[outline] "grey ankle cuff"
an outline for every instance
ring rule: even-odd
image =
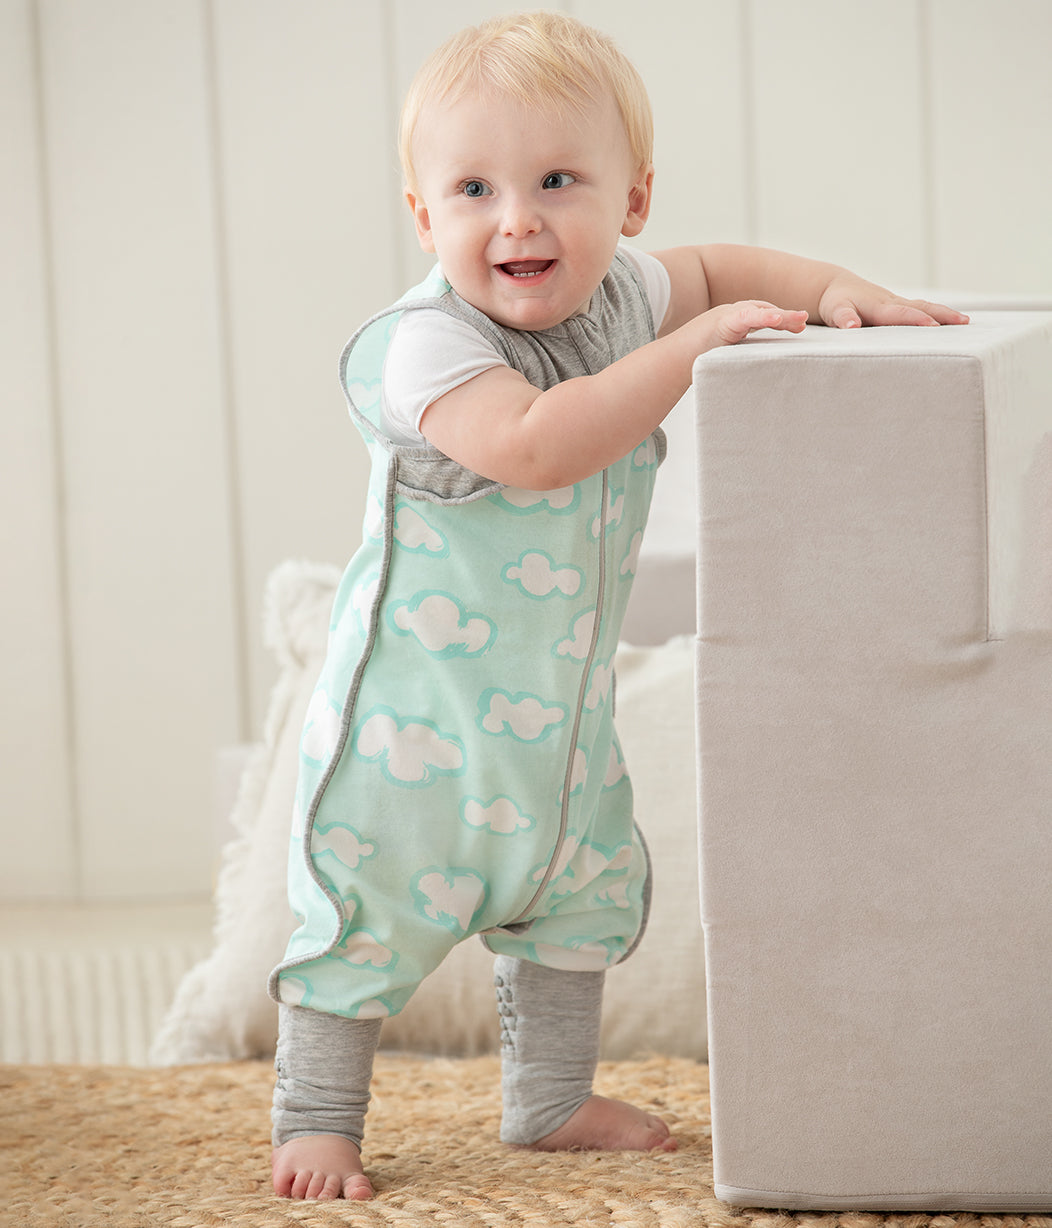
[[[503,1115],[500,1136],[503,1142],[530,1146],[562,1125],[592,1094],[592,1083],[598,1059],[604,972],[566,972],[499,955],[495,963],[495,981],[501,1025]]]
[[[319,1134],[334,1134],[348,1139],[361,1149],[373,1062],[382,1020],[354,1020],[283,1004],[279,1009],[279,1036],[275,1064],[277,1074],[272,1111],[272,1142],[277,1147],[293,1138]]]

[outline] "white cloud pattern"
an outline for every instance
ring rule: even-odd
[[[614,669],[612,660],[607,662],[596,662],[591,673],[589,688],[585,698],[585,708],[591,711],[597,709],[606,699],[609,694],[613,678]]]
[[[623,760],[620,756],[616,745],[612,745],[606,774],[604,781],[604,788],[613,788],[628,776],[627,768]]]
[[[575,505],[578,499],[578,491],[575,485],[546,491],[535,491],[514,487],[506,487],[500,492],[500,496],[505,502],[522,511],[532,511],[548,508],[556,512],[566,511]]]
[[[370,615],[379,587],[379,574],[374,574],[353,589],[350,599],[350,605],[357,615],[363,632],[369,627]]]
[[[637,574],[639,556],[643,539],[643,531],[637,531],[633,536],[627,553],[619,568],[621,576]]]
[[[399,545],[412,552],[420,552],[443,557],[448,553],[448,544],[442,533],[432,527],[422,515],[413,508],[403,505],[395,511],[394,526],[394,536]]]
[[[573,619],[567,637],[555,643],[554,652],[557,656],[568,657],[580,661],[588,657],[594,628],[596,612],[594,608],[582,612]]]
[[[504,569],[503,578],[508,582],[517,584],[528,596],[541,599],[557,594],[564,596],[575,596],[583,585],[583,573],[573,565],[560,566],[546,553],[538,551],[527,551],[520,558],[517,564],[510,564]]]
[[[479,875],[468,869],[451,869],[447,871],[434,868],[420,872],[412,881],[411,890],[418,910],[431,920],[460,935],[466,933],[487,895],[486,885]]]
[[[324,690],[320,688],[313,693],[306,715],[304,732],[301,744],[302,753],[307,758],[316,762],[325,761],[333,753],[339,737],[341,721],[341,713],[331,702]]]
[[[313,991],[313,987],[305,978],[291,976],[287,974],[281,978],[281,1001],[287,1005],[300,1005],[309,999]]]
[[[359,727],[355,740],[355,749],[362,758],[379,763],[386,777],[394,783],[412,788],[430,785],[438,774],[458,774],[464,769],[465,759],[463,744],[455,736],[445,734],[429,721],[409,719],[403,722],[390,709],[378,708],[373,711]]]
[[[586,783],[588,771],[588,761],[586,753],[579,744],[575,749],[571,773],[570,786],[571,795],[579,791]]]
[[[428,652],[435,656],[445,658],[453,656],[477,656],[486,651],[496,637],[496,628],[490,619],[478,613],[470,613],[450,594],[438,592],[423,592],[415,595],[412,601],[394,603],[389,611],[389,621],[401,634],[412,634]]]
[[[357,870],[361,862],[373,856],[377,850],[375,844],[366,840],[354,829],[341,823],[335,822],[324,826],[318,825],[314,829],[319,835],[324,837],[324,848],[335,856],[343,865],[352,870]]]
[[[390,1016],[392,1012],[391,1006],[381,998],[373,998],[364,1002],[358,1007],[354,1017],[358,1019],[367,1019],[386,1018]]]
[[[534,827],[535,821],[533,817],[523,813],[512,799],[505,796],[494,797],[489,803],[484,803],[474,798],[465,799],[461,812],[464,822],[474,828],[480,829],[487,828],[495,833],[505,835],[521,830],[528,830]]]
[[[480,696],[478,725],[486,732],[496,736],[507,734],[523,742],[539,741],[567,720],[568,712],[564,705],[557,703],[547,703],[538,697],[527,693],[511,694],[492,687]]]
[[[582,842],[570,862],[569,868],[574,880],[574,890],[579,891],[604,874],[625,870],[631,865],[633,854],[631,844],[625,844],[614,850],[612,854],[607,850],[588,842]]]
[[[377,937],[368,930],[360,929],[349,932],[335,949],[339,957],[356,966],[372,966],[378,968],[388,968],[398,961],[392,950],[379,941]]]

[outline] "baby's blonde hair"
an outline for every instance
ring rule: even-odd
[[[608,36],[564,14],[543,11],[503,16],[463,30],[438,48],[420,68],[410,87],[402,111],[399,135],[399,150],[406,186],[411,192],[417,190],[412,153],[413,138],[422,110],[429,103],[494,90],[527,106],[547,105],[560,112],[578,109],[585,103],[612,96],[621,115],[635,164],[640,168],[648,166],[652,158],[653,126],[649,97],[637,70]]]

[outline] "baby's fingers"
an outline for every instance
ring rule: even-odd
[[[832,327],[845,329],[858,328],[862,326],[862,318],[852,302],[842,302],[833,307],[825,318],[828,325]]]
[[[719,328],[720,338],[725,344],[735,344],[753,332],[765,328],[771,328],[799,333],[806,326],[807,311],[786,310],[769,303],[758,301],[745,301],[734,304],[728,308]]]
[[[877,305],[868,314],[866,322],[873,325],[892,325],[930,327],[939,325],[939,321],[921,306],[901,299],[894,299]]]
[[[940,304],[919,300],[907,300],[896,298],[881,305],[868,322],[876,324],[895,324],[913,326],[933,326],[943,324],[966,324],[970,321],[967,316],[953,309]]]
[[[939,324],[962,325],[970,322],[968,315],[942,304],[919,300],[912,300],[909,305],[919,310]]]
[[[824,313],[827,323],[835,328],[856,328],[864,325],[930,327],[942,324],[968,324],[968,317],[957,311],[939,304],[918,300],[907,300],[893,296],[869,304],[859,305],[847,300],[835,304]]]

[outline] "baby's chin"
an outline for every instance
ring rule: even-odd
[[[495,266],[493,294],[473,298],[458,291],[464,299],[498,325],[521,331],[543,331],[557,326],[576,315],[586,312],[591,301],[591,293],[583,302],[559,292],[559,288],[549,284],[557,263],[553,261],[543,274],[533,278],[507,273],[504,266]]]

